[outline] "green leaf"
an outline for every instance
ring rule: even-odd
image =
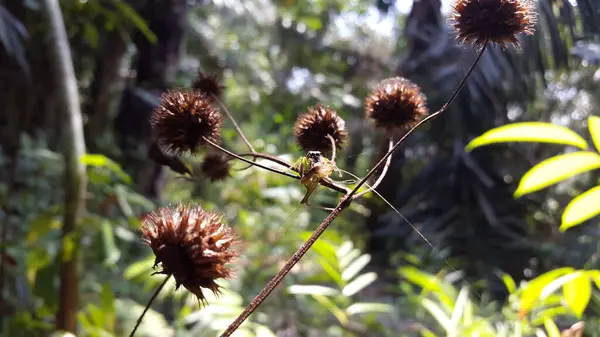
[[[456,301],[456,303],[450,319],[450,322],[453,329],[459,328],[459,324],[465,310],[469,298],[468,289],[467,287],[463,287],[460,292]]]
[[[588,125],[590,134],[593,142],[598,152],[599,151],[600,153],[600,117],[596,116],[590,116],[588,119]]]
[[[318,262],[319,264],[327,274],[337,285],[341,287],[344,285],[344,281],[342,279],[340,272],[334,267],[325,259],[323,257],[319,257]]]
[[[523,123],[516,123],[495,128],[486,132],[482,135],[472,140],[466,147],[465,151],[470,151],[477,147],[496,143],[515,142],[538,142],[571,145],[583,149],[587,149],[588,145],[586,141],[576,133],[565,127],[543,122],[525,122]]]
[[[119,259],[121,255],[120,251],[115,243],[114,232],[112,227],[110,221],[107,220],[102,222],[102,238],[105,257],[104,262],[103,262],[105,266],[114,266]]]
[[[366,267],[371,260],[371,256],[368,254],[364,254],[352,262],[349,266],[344,269],[341,276],[344,281],[348,281],[352,279],[354,277],[365,267]]]
[[[332,301],[328,298],[322,295],[314,294],[311,296],[331,312],[338,320],[342,326],[347,326],[349,320],[345,312],[341,309]]]
[[[510,275],[506,274],[502,274],[501,277],[506,287],[509,294],[516,292],[517,288],[516,284],[512,277]]]
[[[350,283],[343,288],[342,293],[345,296],[349,297],[357,293],[368,286],[372,283],[377,279],[377,274],[373,272],[369,272],[359,276]]]
[[[567,206],[562,216],[562,222],[560,228],[561,231],[565,231],[570,228],[575,226],[599,214],[600,214],[600,186],[596,186],[574,198]]]
[[[120,13],[124,15],[128,19],[129,19],[151,44],[156,43],[157,39],[156,35],[151,31],[143,18],[128,4],[121,0],[113,0],[113,2]]]
[[[566,274],[573,273],[574,269],[569,267],[565,267],[552,270],[541,275],[530,281],[525,287],[522,294],[520,299],[519,312],[519,316],[523,317],[532,309],[536,302],[539,298],[542,292],[547,285],[556,279]]]
[[[592,289],[591,286],[591,282],[587,274],[579,272],[577,277],[564,284],[563,289],[563,294],[565,298],[566,303],[575,314],[580,319],[587,306],[591,298]]]
[[[590,152],[579,151],[579,152],[570,153],[556,156],[546,160],[536,165],[523,176],[515,193],[515,197],[519,197],[525,194],[537,191],[565,179],[590,170],[600,168],[600,155]]]
[[[292,294],[301,295],[313,295],[332,296],[339,295],[339,290],[330,287],[315,285],[292,285],[287,288],[288,293]]]
[[[107,157],[103,155],[99,154],[84,154],[80,159],[81,162],[87,166],[102,167],[106,168],[116,175],[120,179],[124,182],[129,184],[133,181],[130,176],[126,174],[118,164]]]
[[[561,337],[560,331],[553,320],[548,318],[544,322],[544,326],[545,326],[548,337]]]
[[[370,303],[358,302],[360,303],[355,303],[346,308],[346,313],[349,315],[353,315],[367,313],[390,313],[394,312],[394,307],[390,305],[382,303]]]
[[[432,301],[426,298],[421,301],[423,306],[431,315],[432,315],[439,325],[441,325],[444,330],[446,330],[446,333],[449,334],[452,327],[450,317],[446,314],[442,308]]]

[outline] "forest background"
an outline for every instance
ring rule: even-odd
[[[350,139],[336,160],[338,166],[361,177],[387,150],[387,143],[364,118],[363,98],[384,78],[403,75],[420,85],[433,109],[444,104],[477,55],[475,50],[456,44],[445,18],[451,2],[363,0],[343,1],[216,0],[60,0],[60,5],[77,81],[69,84],[55,66],[57,42],[46,4],[53,1],[1,0],[0,5],[0,237],[0,330],[3,336],[47,336],[58,325],[80,336],[126,336],[162,278],[151,275],[154,255],[141,239],[139,228],[143,217],[162,205],[195,202],[222,214],[244,241],[236,278],[224,284],[225,292],[202,309],[194,297],[169,282],[144,319],[136,336],[218,336],[302,243],[327,213],[299,204],[305,190],[297,181],[257,169],[235,170],[223,181],[211,181],[202,170],[203,154],[181,158],[191,174],[182,175],[150,158],[153,142],[149,118],[166,89],[190,87],[199,72],[217,77],[224,87],[223,100],[256,150],[294,161],[305,154],[294,144],[292,128],[299,114],[319,102],[335,108],[345,120]],[[594,164],[558,184],[515,198],[514,193],[527,170],[553,156],[573,152],[573,146],[560,146],[561,140],[504,144],[465,150],[471,140],[496,127],[517,122],[539,121],[567,127],[594,145],[591,118],[600,108],[600,2],[595,0],[540,0],[536,2],[539,19],[535,35],[524,37],[521,50],[489,48],[454,104],[446,113],[412,135],[396,155],[377,196],[372,194],[343,213],[281,285],[234,336],[485,336],[558,335],[578,320],[586,323],[585,336],[599,336],[600,315],[598,222],[595,216],[565,231],[560,229],[564,210],[574,198],[600,183]],[[76,160],[85,167],[85,212],[70,225],[67,207],[73,136],[68,137],[61,93],[76,83],[86,154]],[[223,129],[223,143],[242,152],[246,146],[231,127]],[[317,204],[335,205],[337,195],[322,189],[312,197]],[[67,274],[63,252],[76,257]],[[74,286],[67,293],[60,290],[65,281]]]

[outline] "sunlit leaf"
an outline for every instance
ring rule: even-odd
[[[357,293],[367,287],[377,279],[377,274],[373,272],[369,272],[361,275],[356,278],[350,283],[343,288],[342,293],[345,296],[351,296]]]
[[[594,144],[598,152],[600,152],[600,117],[596,116],[590,116],[588,119],[588,125],[590,134]]]
[[[87,166],[102,167],[106,168],[116,175],[120,179],[124,182],[130,184],[132,181],[131,177],[123,171],[120,165],[103,155],[99,154],[84,154],[80,159],[81,162]]]
[[[567,304],[575,314],[580,319],[587,306],[591,298],[592,289],[591,288],[591,282],[587,274],[579,272],[575,278],[564,284],[563,289],[563,293]]]
[[[353,315],[367,313],[377,313],[375,312],[384,313],[390,313],[394,312],[394,306],[382,303],[366,303],[358,302],[360,303],[355,303],[346,308],[346,313],[349,315]]]
[[[342,326],[347,326],[349,320],[345,312],[341,309],[332,301],[328,298],[322,295],[314,294],[311,296],[331,312],[336,318]]]
[[[287,288],[288,293],[292,294],[301,295],[315,295],[332,296],[339,295],[339,290],[330,287],[315,285],[292,285]]]
[[[526,285],[520,298],[519,315],[521,318],[527,315],[541,295],[545,287],[554,280],[566,274],[572,273],[575,269],[568,267],[564,267],[562,268],[554,269],[539,276],[532,280]]]
[[[331,279],[340,287],[344,285],[344,282],[340,273],[340,272],[325,259],[323,257],[319,257],[318,262],[319,264]]]
[[[560,306],[549,308],[536,313],[535,318],[531,320],[531,324],[536,325],[541,325],[547,318],[553,319],[561,316],[570,314],[569,308],[566,308],[561,302]]]
[[[466,147],[466,151],[470,151],[477,147],[496,143],[515,142],[538,142],[571,145],[583,149],[587,149],[588,145],[586,141],[576,133],[565,127],[543,122],[526,122],[507,125],[495,128],[472,140]]]
[[[106,266],[113,266],[120,259],[121,253],[117,246],[115,242],[114,232],[110,222],[108,220],[102,222],[102,229],[101,231],[105,257],[104,264]]]
[[[352,262],[349,266],[344,269],[341,276],[344,281],[348,281],[352,279],[354,277],[365,267],[366,267],[371,260],[371,256],[367,254],[364,254]]]
[[[423,306],[434,318],[444,329],[448,334],[450,331],[452,326],[450,318],[446,312],[442,309],[435,303],[426,298],[421,301]]]
[[[548,337],[561,337],[560,331],[559,330],[555,323],[552,319],[549,318],[544,321],[544,324]]]
[[[515,193],[515,198],[528,193],[534,192],[572,176],[594,169],[600,168],[600,155],[590,152],[580,151],[556,156],[546,160],[536,165],[523,176]]]
[[[131,6],[124,1],[118,0],[113,0],[113,2],[120,13],[124,15],[125,18],[132,22],[135,27],[140,31],[149,42],[153,44],[156,43],[157,39],[156,35],[151,31],[146,22]]]
[[[510,294],[514,293],[517,289],[516,283],[510,275],[502,273],[501,277],[509,293]]]
[[[460,292],[450,319],[451,326],[455,329],[459,326],[460,321],[462,317],[469,298],[468,289],[467,287],[463,287]]]
[[[600,213],[600,186],[596,186],[574,198],[567,206],[562,216],[562,222],[560,227],[560,231],[564,231],[594,217]]]

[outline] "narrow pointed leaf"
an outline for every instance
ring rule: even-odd
[[[433,316],[437,323],[441,325],[448,334],[451,329],[451,322],[450,318],[446,312],[434,302],[428,299],[423,299],[422,304],[425,309]]]
[[[344,281],[348,281],[355,277],[364,267],[366,267],[371,260],[371,256],[368,254],[364,254],[349,264],[343,271],[341,276]]]
[[[488,131],[482,135],[472,140],[466,147],[466,151],[470,151],[477,147],[496,143],[515,142],[538,142],[571,145],[583,149],[587,149],[588,144],[582,137],[568,128],[548,123],[536,122],[526,122],[524,123],[518,123],[502,126]]]
[[[370,273],[363,274],[359,276],[350,283],[344,287],[342,291],[343,295],[348,297],[354,295],[368,286],[372,283],[377,279],[377,274],[373,272],[368,272]]]
[[[587,306],[591,298],[592,289],[591,288],[591,283],[590,279],[587,274],[583,273],[578,273],[577,277],[564,284],[563,289],[563,294],[566,302],[569,307],[575,314],[580,319]]]
[[[588,125],[590,134],[592,138],[592,140],[598,152],[600,152],[600,117],[596,116],[590,116],[588,119]]]
[[[600,213],[600,186],[597,186],[581,194],[572,200],[567,206],[562,216],[562,223],[560,227],[560,231],[564,231],[583,222],[592,218]]]
[[[544,326],[545,326],[548,337],[561,337],[560,331],[555,323],[552,319],[549,318],[544,321]]]
[[[334,296],[339,294],[338,290],[330,287],[314,285],[293,285],[287,288],[287,289],[290,294],[313,295]]]
[[[546,160],[536,165],[523,176],[515,193],[515,197],[519,197],[525,194],[534,192],[556,183],[569,177],[594,169],[600,168],[600,155],[590,152],[580,151],[556,156]]]
[[[345,310],[348,315],[353,315],[367,313],[373,313],[377,312],[382,313],[392,313],[394,310],[394,306],[382,303],[370,303],[358,302],[360,303],[355,303],[351,305]]]

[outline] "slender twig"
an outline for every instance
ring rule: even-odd
[[[161,284],[157,289],[149,300],[140,316],[139,316],[137,321],[133,329],[129,335],[129,337],[133,337],[136,331],[141,323],[142,320],[145,315],[150,308],[153,302],[164,287],[172,275],[170,274],[166,276],[164,280]]]
[[[353,199],[357,199],[370,192],[376,189],[381,182],[382,182],[385,177],[390,166],[391,165],[392,155],[390,155],[387,159],[382,171],[379,177],[375,182],[374,184],[370,186],[367,190],[363,191],[364,192],[356,193],[353,197]],[[393,139],[390,139],[389,144],[388,152],[392,151],[394,144]]]
[[[351,199],[343,197],[339,203],[323,221],[317,228],[310,237],[286,263],[282,268],[268,283],[236,319],[221,335],[221,337],[229,337],[270,294],[280,283],[287,274],[301,259],[321,235],[341,212],[350,205]]]
[[[253,152],[255,153],[244,153],[238,154],[239,156],[244,157],[254,157],[264,159],[278,164],[287,168],[289,168],[293,169],[293,164],[286,161],[286,160],[268,154],[257,152]],[[299,176],[298,179],[300,179]]]
[[[478,63],[487,46],[487,40],[480,50],[474,62],[449,99],[439,110],[423,119],[413,127],[398,141],[390,151],[383,156],[380,160],[354,188],[349,195],[351,197],[356,194],[359,188],[380,168],[384,165],[388,158],[395,152],[408,136],[426,122],[436,117],[445,111],[455,99],[463,87]]]
[[[253,162],[224,148],[210,140],[204,137],[203,138],[208,144],[212,146],[218,150],[223,152],[237,159],[247,163],[264,169],[279,174],[296,179],[298,179],[297,176],[287,172],[278,170],[258,163]]]
[[[329,139],[330,140],[332,149],[331,162],[335,162],[336,154],[336,146],[334,138],[331,135],[327,134],[327,136]]]
[[[211,94],[213,99],[216,101],[221,108],[226,114],[232,123],[235,129],[246,145],[252,153],[257,153],[254,149],[251,144],[245,136],[241,129],[225,105],[215,94]]]
[[[419,122],[400,139],[394,146],[373,168],[364,178],[362,178],[356,187],[346,195],[341,198],[338,204],[316,229],[310,237],[292,256],[281,269],[258,294],[244,310],[229,326],[219,337],[229,337],[250,315],[270,294],[290,271],[301,259],[320,236],[341,213],[346,208],[350,205],[352,198],[360,187],[380,168],[386,163],[388,158],[398,149],[400,144],[415,130],[429,120],[444,112],[454,100],[477,64],[486,48],[487,41],[481,49],[476,59],[455,91],[447,102],[438,111]]]

